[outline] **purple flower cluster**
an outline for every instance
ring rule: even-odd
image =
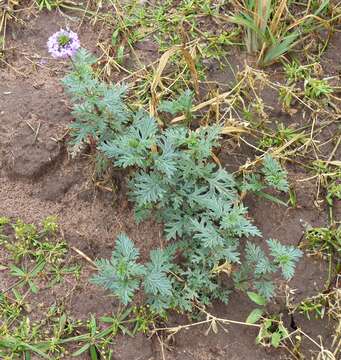
[[[80,46],[80,42],[77,34],[71,30],[67,30],[61,29],[61,30],[52,35],[48,40],[47,45],[49,53],[55,58],[60,58],[64,59],[69,57],[73,57],[79,48]]]

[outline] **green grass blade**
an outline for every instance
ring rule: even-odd
[[[93,345],[91,345],[89,350],[90,352],[90,356],[91,360],[98,360],[98,357],[96,347]]]
[[[288,204],[281,200],[276,197],[269,194],[261,191],[256,191],[255,194],[273,202],[279,205],[284,205],[282,206],[288,207]]]
[[[321,13],[330,2],[330,0],[324,0],[319,7],[315,12],[314,15],[317,16]]]
[[[82,354],[90,348],[90,343],[87,343],[78,350],[72,354],[72,357],[76,357]]]
[[[230,18],[231,22],[232,22],[236,24],[244,26],[244,27],[253,31],[263,40],[265,39],[265,36],[264,35],[256,25],[253,20],[253,19],[248,16],[244,14],[242,15],[244,16],[237,15]]]
[[[296,31],[287,36],[279,43],[272,45],[266,53],[266,54],[263,61],[262,60],[263,65],[272,62],[285,53],[289,51],[292,46],[293,42],[297,39],[299,35],[299,31]]]
[[[33,346],[27,343],[21,341],[11,336],[7,336],[0,339],[0,348],[10,349],[13,351],[14,349],[21,348],[25,353],[25,355],[27,351],[30,351],[35,353],[39,355],[43,358],[46,359],[50,359],[50,357],[45,353],[35,346]]]

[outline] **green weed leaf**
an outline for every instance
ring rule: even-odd
[[[256,304],[261,306],[266,305],[266,299],[262,296],[254,292],[247,292],[248,297]]]
[[[276,332],[272,334],[271,339],[271,345],[275,347],[276,348],[278,347],[281,341],[282,336],[281,333],[277,332]]]
[[[263,311],[262,309],[257,308],[253,310],[252,310],[250,314],[248,316],[246,320],[246,323],[250,324],[254,324],[255,323],[262,317]]]

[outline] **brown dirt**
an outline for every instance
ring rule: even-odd
[[[91,258],[108,257],[114,245],[114,240],[118,233],[124,231],[135,241],[145,256],[150,249],[162,243],[162,228],[151,221],[136,226],[133,217],[133,209],[124,197],[115,200],[115,194],[96,189],[91,182],[91,167],[88,156],[70,159],[62,141],[57,140],[62,137],[71,118],[68,105],[59,81],[68,65],[49,59],[44,63],[40,60],[47,57],[45,45],[48,36],[65,24],[69,20],[55,13],[42,12],[38,17],[25,17],[25,25],[15,24],[9,30],[9,47],[13,47],[8,60],[14,68],[2,68],[0,74],[0,215],[22,219],[27,222],[38,223],[47,215],[58,215],[60,225],[68,244],[80,250]],[[230,325],[227,332],[204,335],[206,328],[202,327],[191,328],[176,335],[173,344],[166,354],[167,360],[278,359],[291,358],[285,351],[255,346],[256,330]],[[290,171],[290,182],[295,186],[299,206],[295,209],[286,209],[277,205],[254,198],[248,198],[247,203],[257,224],[262,231],[265,239],[273,237],[287,244],[299,244],[306,224],[314,226],[325,225],[327,221],[326,211],[312,206],[316,196],[314,183],[297,181],[308,176],[293,167]],[[117,304],[100,289],[87,282],[91,270],[84,261],[85,270],[67,302],[68,310],[74,318],[87,319],[91,313],[99,316],[115,310]],[[297,274],[289,286],[295,290],[295,302],[320,290],[326,278],[326,268],[324,263],[305,256],[298,266]],[[160,347],[155,339],[149,341],[143,334],[134,338],[118,337],[114,355],[115,360],[148,360],[161,358]],[[234,293],[228,306],[217,304],[212,311],[222,317],[243,321],[253,308],[252,303],[242,294]],[[306,327],[306,332],[315,338],[320,334],[327,340],[332,330],[325,322],[307,323],[303,317],[297,317],[296,323]],[[90,49],[95,49],[98,30],[85,23],[79,31],[82,43]],[[285,307],[284,296],[277,298],[272,307],[283,314],[286,321],[291,323]],[[143,44],[139,45],[138,52],[150,54],[157,59],[154,44],[147,43],[145,50]],[[231,72],[225,72],[223,78],[215,68],[211,73],[211,79],[222,79],[231,82]],[[54,298],[44,297],[46,306],[65,294],[65,289],[61,288],[53,294]],[[170,324],[186,323],[188,319],[171,316]],[[279,108],[269,96],[263,96],[275,108]],[[293,122],[292,118],[284,114],[284,121]],[[309,355],[311,345],[305,344],[305,349]],[[232,66],[238,66],[236,59],[231,58]]]

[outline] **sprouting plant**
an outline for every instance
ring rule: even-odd
[[[254,324],[255,323],[260,320],[264,312],[263,308],[256,307],[258,308],[253,309],[246,319],[246,323]],[[265,297],[254,292],[248,291],[247,294],[249,298],[251,301],[259,306],[265,306],[267,302],[267,300]]]
[[[100,346],[104,339],[105,335],[108,335],[106,330],[104,334],[98,327],[95,317],[92,314],[90,319],[87,323],[87,327],[89,332],[85,340],[85,344],[72,354],[73,357],[77,357],[88,352],[91,360],[98,360],[100,352]]]
[[[20,220],[17,220],[17,221],[13,226],[15,233],[15,238],[21,241],[26,241],[30,243],[32,243],[36,237],[37,235],[37,231],[36,227],[32,224],[27,224]]]
[[[0,217],[0,245],[1,245],[6,242],[7,238],[7,235],[4,234],[3,231],[6,225],[10,223],[10,219],[9,219],[6,217]]]
[[[44,219],[42,224],[43,226],[43,231],[48,235],[55,235],[58,230],[58,228],[57,217],[53,216],[49,216]]]
[[[32,304],[37,305],[38,298],[42,299],[42,294],[37,295],[42,285],[45,291],[55,283],[60,281],[63,276],[75,274],[80,267],[76,265],[68,268],[64,266],[66,259],[65,252],[66,244],[59,240],[54,241],[59,235],[54,217],[49,217],[43,220],[40,227],[25,223],[19,220],[14,223],[2,216],[0,222],[6,224],[6,231],[8,237],[2,250],[10,253],[11,257],[6,254],[6,259],[10,261],[4,266],[0,265],[1,272],[6,271],[10,280],[7,286],[2,288],[0,294],[0,359],[30,358],[36,356],[43,359],[51,359],[65,351],[62,347],[66,337],[74,333],[74,327],[70,320],[66,318],[65,314],[61,314],[61,304],[54,304],[47,313],[45,317],[42,312],[42,319],[33,319],[30,314],[37,309],[32,308]],[[16,242],[27,242],[28,248],[20,254],[20,258],[15,257],[17,249],[21,249]],[[75,336],[75,342],[82,341],[83,336]]]
[[[299,303],[293,310],[297,310],[302,313],[310,320],[313,315],[317,319],[321,319],[327,316],[331,319],[335,320],[336,334],[339,335],[340,317],[340,290],[338,285],[336,281],[335,286],[330,288],[326,291],[320,292],[310,297],[306,298]]]
[[[263,322],[258,335],[255,342],[262,344],[264,346],[268,346],[270,345],[276,348],[280,345],[281,341],[289,336],[289,332],[284,325],[282,320],[275,316],[270,316],[272,317],[265,318]]]
[[[120,299],[122,303],[126,305],[131,301],[135,291],[139,288],[141,275],[144,275],[145,271],[144,267],[137,263],[139,253],[130,239],[125,234],[121,234],[116,241],[116,247],[110,260],[98,260],[97,265],[99,270],[99,274],[93,278],[93,282],[110,290]]]
[[[304,86],[304,92],[305,96],[312,99],[316,99],[331,94],[333,91],[332,87],[330,86],[326,80],[322,79],[316,79],[310,78],[305,81]]]
[[[334,181],[328,186],[327,190],[327,194],[326,198],[328,205],[332,207],[334,202],[334,200],[341,200],[341,183],[336,183],[338,182]]]
[[[188,90],[187,89],[184,93],[179,96],[176,100],[170,101],[162,101],[159,107],[159,110],[165,112],[175,115],[181,113],[183,113],[185,116],[187,124],[190,124],[191,121],[193,116],[191,112],[193,99],[193,95],[192,91]]]
[[[0,218],[0,227],[4,227],[3,226],[8,224],[10,223],[10,219],[6,217],[2,216]]]
[[[21,258],[29,253],[31,248],[32,248],[34,243],[37,239],[38,233],[36,228],[34,225],[25,223],[20,220],[16,220],[18,221],[12,226],[15,232],[15,237],[16,241],[5,241],[4,244],[5,248],[12,254],[13,258],[17,261],[21,259]]]
[[[123,61],[125,52],[127,45],[131,47],[138,41],[144,38],[144,32],[140,30],[140,26],[148,26],[146,22],[146,6],[139,6],[135,3],[129,3],[121,10],[116,13],[116,20],[115,29],[111,36],[111,45],[115,50],[115,61],[120,65]],[[121,4],[115,5],[120,9]],[[124,16],[120,14],[121,11]]]
[[[278,198],[264,191],[269,187],[271,187],[279,191],[287,193],[289,190],[289,185],[287,179],[287,173],[281,166],[279,162],[270,155],[266,154],[263,160],[263,165],[258,172],[254,172],[250,174],[245,174],[243,181],[240,186],[243,193],[251,192],[266,199],[282,205],[287,206],[287,204]]]
[[[310,321],[310,317],[311,313],[314,313],[316,318],[323,318],[325,313],[326,305],[323,299],[317,297],[318,298],[310,299],[306,299],[299,304],[298,308],[299,312],[303,313]]]
[[[337,179],[339,179],[341,174],[336,173],[335,178],[336,180],[332,180],[328,186],[327,187],[327,191],[326,200],[329,207],[329,216],[331,223],[334,223],[334,219],[333,210],[335,201],[341,200],[341,183]]]
[[[32,292],[32,293],[36,293],[38,292],[38,288],[33,280],[36,277],[42,272],[46,264],[45,261],[40,261],[42,262],[38,263],[30,270],[22,268],[22,269],[14,265],[11,265],[10,270],[11,268],[11,275],[12,275],[19,278],[18,284],[16,285],[23,285],[27,284]]]
[[[269,148],[282,146],[283,145],[287,142],[294,138],[297,134],[297,133],[294,128],[290,127],[285,127],[283,123],[279,123],[276,130],[275,134],[271,135],[266,135],[262,138],[260,139],[258,147],[265,150],[268,150]]]
[[[280,270],[284,278],[288,281],[294,274],[295,264],[302,255],[301,251],[292,246],[285,246],[279,243],[276,239],[267,239],[267,244],[271,258],[267,256],[261,247],[250,242],[247,242],[245,250],[246,257],[245,261],[238,272],[234,273],[234,279],[238,287],[242,289],[248,288],[250,276],[253,280],[253,287],[257,290],[259,294],[268,299],[271,297],[274,291],[274,283],[271,281],[271,277],[276,271]]]
[[[337,276],[341,269],[341,226],[337,227],[335,223],[328,227],[322,227],[308,228],[305,234],[305,238],[306,240],[304,244],[312,254],[312,255],[316,255],[328,261],[329,264],[328,269],[328,277],[326,281],[325,287],[329,288],[332,283],[334,276]]]
[[[151,308],[155,311],[161,312],[165,304],[158,303],[163,299],[167,304],[172,293],[172,287],[170,281],[167,276],[167,271],[173,266],[164,252],[160,250],[155,250],[150,253],[150,261],[147,265],[138,264],[139,252],[135,247],[133,243],[125,234],[121,234],[117,239],[115,249],[110,260],[101,259],[97,261],[99,273],[92,278],[92,282],[112,291],[121,301],[125,306],[132,301],[135,292],[142,286],[150,302]]]
[[[53,8],[58,7],[58,2],[60,1],[50,0],[35,0],[35,1],[37,5],[39,10],[42,11],[43,9],[47,9],[47,10],[51,11]]]
[[[15,240],[3,239],[4,247],[9,253],[12,258],[17,262],[26,256],[38,261],[43,259],[51,263],[58,263],[58,260],[65,254],[66,248],[66,244],[63,240],[51,241],[56,235],[58,228],[55,217],[48,217],[43,220],[43,227],[41,231],[38,231],[37,227],[32,224],[27,224],[20,220],[19,220],[14,224],[12,226],[15,236]]]
[[[41,338],[40,329],[43,324],[30,323],[29,316],[25,316],[30,312],[30,305],[27,301],[27,294],[33,297],[39,292],[43,279],[44,290],[61,281],[64,276],[78,275],[80,266],[76,265],[67,267],[64,262],[67,249],[65,241],[58,240],[58,226],[54,217],[48,217],[42,221],[42,227],[37,227],[19,220],[14,223],[2,216],[0,222],[6,225],[6,231],[8,235],[4,240],[2,249],[6,254],[6,258],[11,262],[6,266],[0,265],[0,271],[8,271],[8,275],[13,278],[6,289],[2,289],[0,296],[0,357],[5,359],[8,354],[13,354],[13,359],[20,355],[30,358],[30,354],[38,354],[43,358],[50,358],[45,351],[59,351],[58,339],[54,337],[47,344],[34,346],[38,337],[42,340],[46,340],[46,332]],[[26,295],[20,295],[21,288],[25,291]]]
[[[282,104],[284,110],[287,111],[289,110],[290,112],[291,104],[292,104],[295,92],[295,88],[294,85],[290,85],[292,86],[284,86],[279,89],[279,99]]]
[[[318,175],[322,175],[330,172],[330,170],[329,165],[325,162],[319,159],[312,162],[312,170]]]
[[[73,152],[77,153],[82,146],[89,144],[93,147],[115,137],[115,134],[120,133],[129,119],[130,114],[123,100],[126,90],[126,86],[120,86],[108,85],[99,81],[92,68],[96,60],[91,54],[84,49],[80,49],[74,56],[74,69],[69,75],[64,78],[63,83],[74,104],[72,113],[76,120],[70,126],[72,139],[71,144],[73,148]]]
[[[314,252],[323,254],[327,256],[335,255],[336,259],[341,263],[341,228],[340,226],[337,228],[317,227],[309,229],[306,231],[305,235],[309,249],[314,251]]]
[[[264,156],[264,161],[262,171],[265,177],[265,179],[268,185],[278,190],[286,192],[288,191],[289,187],[286,177],[287,177],[287,173],[283,170],[279,163],[272,157],[268,155]]]
[[[135,325],[133,331],[134,334],[139,333],[139,332],[146,333],[155,322],[158,315],[151,311],[149,307],[147,306],[139,306],[141,307],[134,306],[133,308],[132,306],[132,311],[135,317]]]
[[[287,330],[284,326],[282,321],[275,316],[268,316],[265,314],[265,310],[264,306],[266,305],[267,301],[265,297],[254,292],[246,292],[251,301],[259,306],[251,311],[246,320],[246,323],[253,324],[257,322],[261,323],[260,329],[258,335],[256,339],[257,343],[260,343],[266,346],[270,345],[276,348],[279,346],[281,341],[289,334]]]
[[[290,63],[288,63],[284,65],[284,70],[289,84],[305,79],[309,73],[309,72],[306,66],[304,66],[300,65],[297,61],[293,61]]]

